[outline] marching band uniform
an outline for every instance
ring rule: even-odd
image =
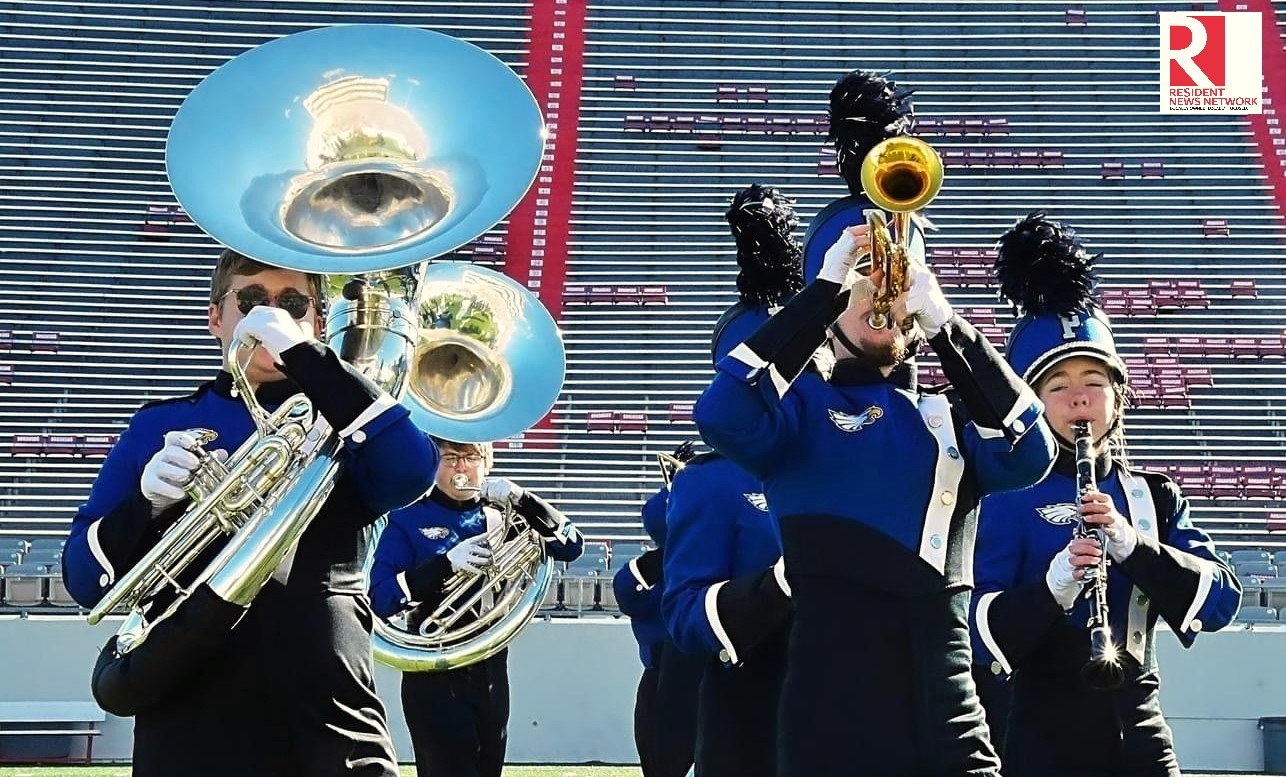
[[[417,774],[462,777],[500,777],[504,762],[510,704],[506,649],[481,662],[441,672],[402,672],[401,699],[415,754]],[[385,619],[408,610],[407,629],[416,632],[425,616],[438,604],[455,565],[452,550],[500,525],[501,513],[478,497],[459,502],[436,486],[415,503],[391,513],[376,549],[369,582],[374,614]],[[524,488],[513,502],[516,513],[541,535],[547,553],[557,561],[572,562],[583,553],[583,535],[554,506]]]
[[[697,456],[675,476],[667,515],[669,538],[664,565],[668,584],[662,605],[668,627],[678,649],[708,657],[701,686],[695,763],[699,776],[776,774],[776,722],[790,607],[779,572],[780,544],[758,481],[723,456],[711,453]]]
[[[700,777],[776,775],[777,709],[782,682],[790,603],[780,564],[781,549],[776,526],[769,516],[759,480],[717,452],[697,456],[674,476],[667,515],[668,538],[664,566],[668,586],[661,604],[667,627],[679,649],[706,657],[707,664],[701,684],[695,768]],[[737,193],[726,216],[738,243],[739,301],[718,320],[712,338],[712,358],[716,362],[768,318],[772,309],[802,285],[801,248],[792,233],[798,221],[788,201],[775,190],[755,184]]]
[[[246,611],[227,603],[202,588],[163,626],[176,630],[166,640],[189,661],[199,658],[201,669],[156,698],[138,698],[96,678],[95,696],[107,711],[135,717],[134,774],[148,775],[365,775],[394,777],[397,773],[382,706],[375,690],[370,652],[371,611],[362,580],[370,526],[382,513],[410,502],[427,487],[438,454],[413,424],[407,411],[314,339],[285,349],[276,357],[290,379],[260,384],[255,395],[270,410],[301,389],[345,440],[343,475],[294,550]],[[86,502],[76,516],[64,554],[64,577],[69,590],[82,606],[92,607],[123,572],[131,568],[191,503],[184,499],[153,518],[152,504],[140,487],[144,471],[172,432],[196,428],[215,430],[217,447],[234,452],[256,429],[242,401],[232,395],[232,377],[223,372],[189,396],[147,404],[134,416],[105,461]],[[226,640],[209,640],[210,628],[223,620],[231,631]],[[187,568],[193,574],[207,565],[199,562]]]
[[[692,765],[696,738],[698,690],[705,663],[702,658],[679,651],[669,636],[662,616],[661,603],[666,586],[662,563],[667,534],[666,519],[669,491],[668,484],[647,500],[642,511],[644,528],[656,544],[655,548],[624,565],[613,578],[614,589],[621,611],[629,617],[644,667],[637,692],[635,712],[635,737],[644,777],[682,777]]]
[[[938,355],[955,391],[929,394],[917,390],[913,359],[903,359],[886,374],[864,357],[837,361],[828,376],[806,368],[830,331],[850,353],[861,353],[833,322],[856,315],[848,300],[857,240],[846,231],[825,253],[816,279],[718,364],[715,378],[695,405],[694,417],[706,442],[761,481],[771,516],[779,525],[793,614],[779,720],[779,773],[785,777],[812,777],[858,770],[871,775],[995,775],[998,766],[969,673],[967,612],[975,508],[982,493],[1030,485],[1044,475],[1053,458],[1053,444],[1036,398],[980,334],[951,310],[921,258],[908,264],[913,283],[905,307]],[[889,135],[909,131],[908,95],[886,80],[858,72],[841,80],[832,94],[832,135],[839,125],[870,129],[850,144],[868,148]],[[859,105],[836,107],[840,92],[862,96]],[[805,258],[824,248],[814,238],[805,248]]]
[[[1219,630],[1235,617],[1241,598],[1240,584],[1218,555],[1209,536],[1191,522],[1188,500],[1167,476],[1127,466],[1115,443],[1095,461],[1097,490],[1107,495],[1131,526],[1137,544],[1129,554],[1106,568],[1109,622],[1124,672],[1124,684],[1116,690],[1091,690],[1080,674],[1090,658],[1089,602],[1076,585],[1060,603],[1055,569],[1079,522],[1075,453],[1069,441],[1060,438],[1060,453],[1053,469],[1043,481],[1024,490],[987,495],[980,509],[971,622],[974,652],[1000,680],[1008,680],[1013,692],[1004,756],[1006,777],[1069,777],[1178,776],[1170,730],[1159,707],[1159,679],[1155,648],[1157,618],[1162,616],[1186,648],[1200,632]],[[1011,334],[1007,350],[1013,368],[1037,388],[1053,366],[1071,357],[1088,356],[1103,364],[1116,391],[1124,391],[1127,369],[1116,353],[1109,322],[1086,298],[1052,311],[1018,298],[1014,302],[1028,309]],[[1047,282],[1060,250],[1080,255],[1086,273],[1091,265],[1071,233],[1033,213],[1002,241],[1002,268],[1029,261],[1023,235],[1039,235],[1040,250],[1048,251],[1039,264]],[[1119,408],[1109,436],[1120,433]],[[1069,725],[1075,725],[1076,736],[1066,736]],[[1080,288],[1092,289],[1088,276]]]

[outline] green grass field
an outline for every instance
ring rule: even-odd
[[[641,771],[636,767],[602,766],[573,766],[507,766],[504,771],[504,777],[640,777]],[[28,766],[0,767],[0,777],[130,777],[131,771],[127,765],[112,766]],[[402,777],[416,777],[414,767],[402,766]]]

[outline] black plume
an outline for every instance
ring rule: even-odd
[[[855,70],[840,78],[831,91],[829,103],[829,139],[834,141],[839,171],[854,196],[861,195],[860,169],[862,161],[873,147],[885,139],[913,133],[915,121],[912,100],[913,90],[900,86],[886,76]]]
[[[737,244],[737,260],[740,270],[737,280],[737,288],[742,300],[753,303],[776,304],[803,288],[802,245],[792,235],[799,223],[792,202],[775,188],[753,184],[735,195],[725,216]]]
[[[676,447],[671,455],[680,462],[687,462],[696,455],[695,448],[695,441],[688,440],[683,442]]]
[[[1000,239],[995,269],[1001,295],[1026,314],[1051,313],[1065,315],[1079,309],[1087,310],[1094,302],[1093,294],[1097,281],[1094,265],[1099,256],[1090,256],[1071,227],[1047,219],[1044,211],[1035,211],[1020,221]]]

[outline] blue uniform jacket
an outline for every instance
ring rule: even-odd
[[[450,575],[450,564],[445,555],[456,544],[487,531],[489,518],[496,522],[501,518],[497,509],[475,500],[459,503],[434,489],[416,502],[391,513],[378,542],[370,574],[370,590],[373,611],[380,617],[391,617],[429,598]],[[568,562],[577,559],[583,551],[583,537],[574,528],[566,533],[566,539],[546,540],[546,551],[556,560]]]
[[[302,388],[345,441],[343,468],[332,495],[301,539],[289,577],[288,588],[362,593],[361,569],[365,554],[365,529],[387,511],[412,501],[429,486],[437,461],[437,449],[411,422],[408,411],[338,360],[328,348],[316,343],[297,345],[282,354],[286,372],[297,382],[281,381],[260,387],[257,394],[270,410]],[[150,504],[140,491],[141,474],[148,461],[162,448],[166,432],[196,428],[209,428],[219,435],[206,449],[234,452],[255,430],[242,401],[231,396],[231,376],[224,372],[189,396],[147,404],[135,414],[106,458],[88,498],[74,520],[64,553],[64,578],[71,595],[88,608],[157,541],[162,530],[191,503],[184,501],[152,520]]]
[[[717,375],[695,405],[694,418],[706,442],[761,480],[769,508],[785,535],[804,530],[819,516],[854,522],[870,531],[873,542],[891,541],[866,572],[839,563],[841,574],[869,574],[872,583],[907,596],[970,582],[972,512],[981,493],[1024,487],[1041,479],[1054,459],[1054,441],[1042,416],[1043,406],[973,327],[957,315],[930,341],[954,387],[950,396],[921,394],[915,387],[913,363],[904,365],[886,378],[857,359],[839,362],[829,380],[804,368],[847,301],[837,284],[817,279],[717,365]],[[816,542],[805,541],[794,560],[787,542],[787,571],[834,573],[837,560],[801,557],[819,552]],[[929,563],[928,573],[897,559],[918,556]]]
[[[1238,611],[1242,590],[1232,571],[1216,553],[1210,537],[1191,522],[1188,503],[1174,483],[1161,474],[1115,468],[1098,482],[1099,490],[1110,495],[1117,509],[1133,523],[1140,538],[1137,548],[1122,564],[1109,563],[1108,604],[1112,633],[1121,651],[1133,654],[1138,664],[1147,664],[1157,616],[1163,617],[1185,646],[1190,646],[1200,631],[1216,631],[1231,622]],[[1040,483],[1024,490],[989,495],[981,504],[975,566],[976,582],[970,620],[975,662],[989,665],[994,673],[1005,676],[1023,666],[1026,658],[1056,625],[1067,625],[1065,633],[1088,651],[1088,600],[1082,596],[1070,613],[1064,614],[1048,591],[1044,578],[1052,558],[1072,540],[1078,521],[1074,464],[1065,453],[1052,473]]]
[[[739,663],[751,646],[738,635],[740,619],[722,609],[719,594],[731,580],[761,574],[770,569],[781,555],[781,545],[776,526],[769,513],[760,481],[730,460],[714,453],[693,458],[673,479],[667,515],[667,543],[664,564],[667,587],[661,604],[666,625],[677,646],[684,652],[714,654],[727,650],[726,662]]]
[[[661,610],[662,597],[665,590],[664,574],[652,576],[647,573],[654,566],[646,562],[640,567],[640,558],[630,560],[618,570],[613,579],[613,588],[620,611],[630,618],[632,631],[639,648],[640,659],[645,668],[656,668],[657,649],[667,637]],[[663,487],[646,501],[642,509],[643,527],[658,547],[650,553],[661,553],[666,535],[665,528],[665,515],[669,492],[669,487]]]

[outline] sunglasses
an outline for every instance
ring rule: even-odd
[[[236,295],[238,309],[243,315],[248,314],[256,306],[274,306],[286,311],[292,318],[299,320],[305,317],[314,301],[313,297],[292,289],[287,289],[273,297],[261,286],[254,285],[228,291],[218,299],[219,304],[230,295]]]

